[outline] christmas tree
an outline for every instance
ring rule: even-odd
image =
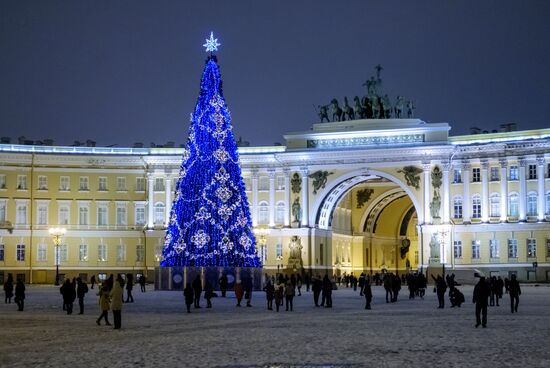
[[[166,232],[161,266],[167,267],[176,266],[256,267],[261,267],[260,258],[257,256],[248,203],[244,189],[237,148],[232,130],[230,115],[222,93],[222,83],[216,57],[213,53],[219,45],[212,35],[205,45],[209,53],[202,77],[199,97],[191,119],[188,141],[176,187],[175,197],[171,209],[169,225]]]

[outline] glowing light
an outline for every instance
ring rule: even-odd
[[[206,43],[202,45],[206,48],[206,52],[211,52],[216,51],[218,50],[218,46],[221,46],[221,44],[217,42],[218,40],[217,38],[215,39],[214,40],[213,33],[212,31],[209,39],[206,39]]]

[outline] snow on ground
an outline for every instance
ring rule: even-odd
[[[311,292],[295,297],[295,312],[272,312],[266,310],[264,292],[254,292],[252,308],[236,308],[234,296],[213,299],[213,309],[206,309],[192,310],[191,314],[184,313],[183,297],[180,292],[134,290],[135,303],[123,305],[122,330],[113,330],[112,326],[96,325],[99,310],[94,289],[87,293],[85,315],[64,315],[59,289],[52,286],[28,286],[25,312],[17,312],[15,304],[0,304],[0,367],[278,367],[432,367],[550,367],[550,287],[524,286],[518,314],[510,314],[508,295],[504,296],[500,307],[489,307],[488,329],[475,328],[474,307],[471,303],[472,286],[460,287],[466,297],[466,304],[459,308],[437,309],[436,297],[430,287],[424,300],[408,300],[405,288],[396,304],[386,304],[382,287],[374,287],[373,310],[364,310],[364,299],[350,289],[340,289],[333,293],[333,309],[314,308]]]

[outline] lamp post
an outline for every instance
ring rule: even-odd
[[[266,248],[265,249],[267,242],[267,236],[269,235],[270,231],[271,230],[267,227],[261,226],[254,228],[253,232],[257,237],[257,242],[260,247],[261,247],[261,253],[260,251],[262,263],[265,262],[267,253]]]
[[[50,228],[49,231],[50,235],[53,237],[53,241],[55,248],[56,273],[55,284],[56,286],[59,285],[59,247],[61,243],[61,237],[66,234],[66,229],[64,228]]]

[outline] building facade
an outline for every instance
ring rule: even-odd
[[[418,119],[368,120],[313,124],[311,131],[285,134],[286,146],[239,148],[240,160],[259,251],[267,273],[304,271],[316,274],[375,273],[383,270],[401,273],[419,269],[469,274],[475,272],[506,277],[515,272],[520,280],[549,281],[550,275],[550,129],[449,137],[450,126],[445,123],[426,123]],[[57,265],[62,277],[105,275],[118,272],[145,274],[151,279],[162,255],[163,239],[184,148],[116,148],[16,145],[2,144],[0,148],[0,279],[11,273],[33,283],[54,283]],[[65,227],[67,231],[56,248],[48,230],[55,227]]]

